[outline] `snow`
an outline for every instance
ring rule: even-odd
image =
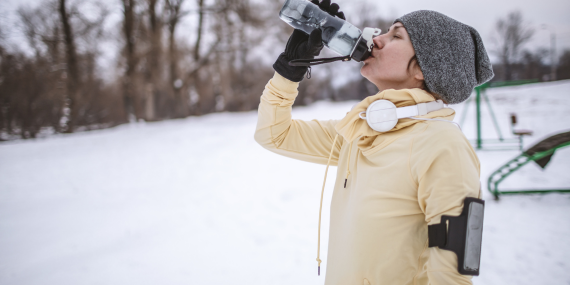
[[[263,149],[253,140],[257,112],[222,113],[171,121],[125,125],[110,129],[0,144],[0,284],[322,284],[325,277],[316,275],[317,225],[320,190],[325,167],[281,157]],[[560,194],[504,196],[496,202],[486,190],[487,175],[520,152],[514,151],[478,151],[482,166],[481,178],[486,205],[481,275],[473,279],[475,284],[570,284],[570,263],[567,257],[570,252],[570,195]],[[570,80],[513,87],[491,89],[488,93],[505,137],[509,137],[509,113],[517,112],[521,127],[534,130],[535,135],[525,139],[526,148],[551,134],[570,130]],[[544,172],[532,162],[505,180],[503,188],[568,188],[570,184],[570,148],[558,150]],[[294,117],[301,119],[341,119],[355,102],[318,102],[310,106],[294,108]],[[335,171],[333,166],[329,171],[324,204],[321,255],[325,267],[330,203]],[[474,110],[470,109],[462,129],[469,138],[474,138]],[[485,106],[483,110],[483,135],[488,138],[496,136]],[[458,122],[464,105],[457,105]]]

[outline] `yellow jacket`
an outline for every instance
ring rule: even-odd
[[[325,285],[382,284],[392,285],[415,284],[471,284],[471,277],[460,275],[457,271],[457,258],[454,252],[428,247],[427,225],[439,223],[441,215],[459,216],[465,197],[478,197],[480,192],[480,165],[476,154],[463,134],[454,124],[440,121],[422,121],[410,119],[401,119],[393,130],[383,133],[377,132],[368,127],[366,121],[359,118],[358,113],[365,110],[371,102],[380,99],[391,100],[398,108],[435,100],[428,93],[420,89],[386,90],[363,100],[341,120],[317,121],[291,120],[291,107],[298,93],[298,83],[292,82],[275,73],[264,89],[258,111],[258,120],[255,136],[257,142],[270,151],[289,157],[315,163],[326,164],[332,151],[331,165],[338,165],[337,174],[331,205],[328,255]],[[421,117],[453,120],[455,113],[451,108],[444,108]],[[335,135],[340,135],[333,146]]]

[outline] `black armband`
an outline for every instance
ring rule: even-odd
[[[481,252],[482,236],[484,212],[484,200],[473,198],[467,197],[464,202],[464,207],[460,216],[455,217],[443,215],[440,224],[430,225],[428,227],[429,247],[437,247],[455,252],[458,258],[458,273],[465,275],[471,275],[478,276],[479,272]]]

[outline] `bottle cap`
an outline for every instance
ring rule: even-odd
[[[374,37],[380,35],[381,31],[380,29],[367,27],[363,31],[350,56],[353,59],[358,62],[362,61],[369,57],[371,52],[374,45],[373,40]]]

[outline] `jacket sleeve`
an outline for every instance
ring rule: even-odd
[[[337,133],[334,127],[338,121],[334,120],[322,121],[314,120],[310,121],[292,120],[291,115],[292,106],[298,93],[297,89],[299,84],[286,79],[277,73],[274,76],[267,84],[260,100],[260,104],[258,110],[258,120],[255,135],[255,139],[260,145],[269,150],[278,154],[305,161],[322,164],[326,164],[333,145],[333,141]],[[337,165],[340,149],[342,145],[342,137],[339,135],[333,150],[331,161],[331,165]]]
[[[480,192],[480,164],[475,152],[465,137],[455,126],[448,124],[443,130],[433,133],[423,141],[414,144],[411,159],[416,162],[411,164],[412,176],[416,177],[418,185],[418,197],[419,205],[425,216],[425,220],[428,225],[440,223],[441,215],[458,216],[462,211],[465,197],[478,197]],[[440,249],[436,247],[428,248],[427,275],[431,285],[450,284],[471,284],[471,276],[462,275],[458,273],[458,263],[456,254],[451,251]]]

